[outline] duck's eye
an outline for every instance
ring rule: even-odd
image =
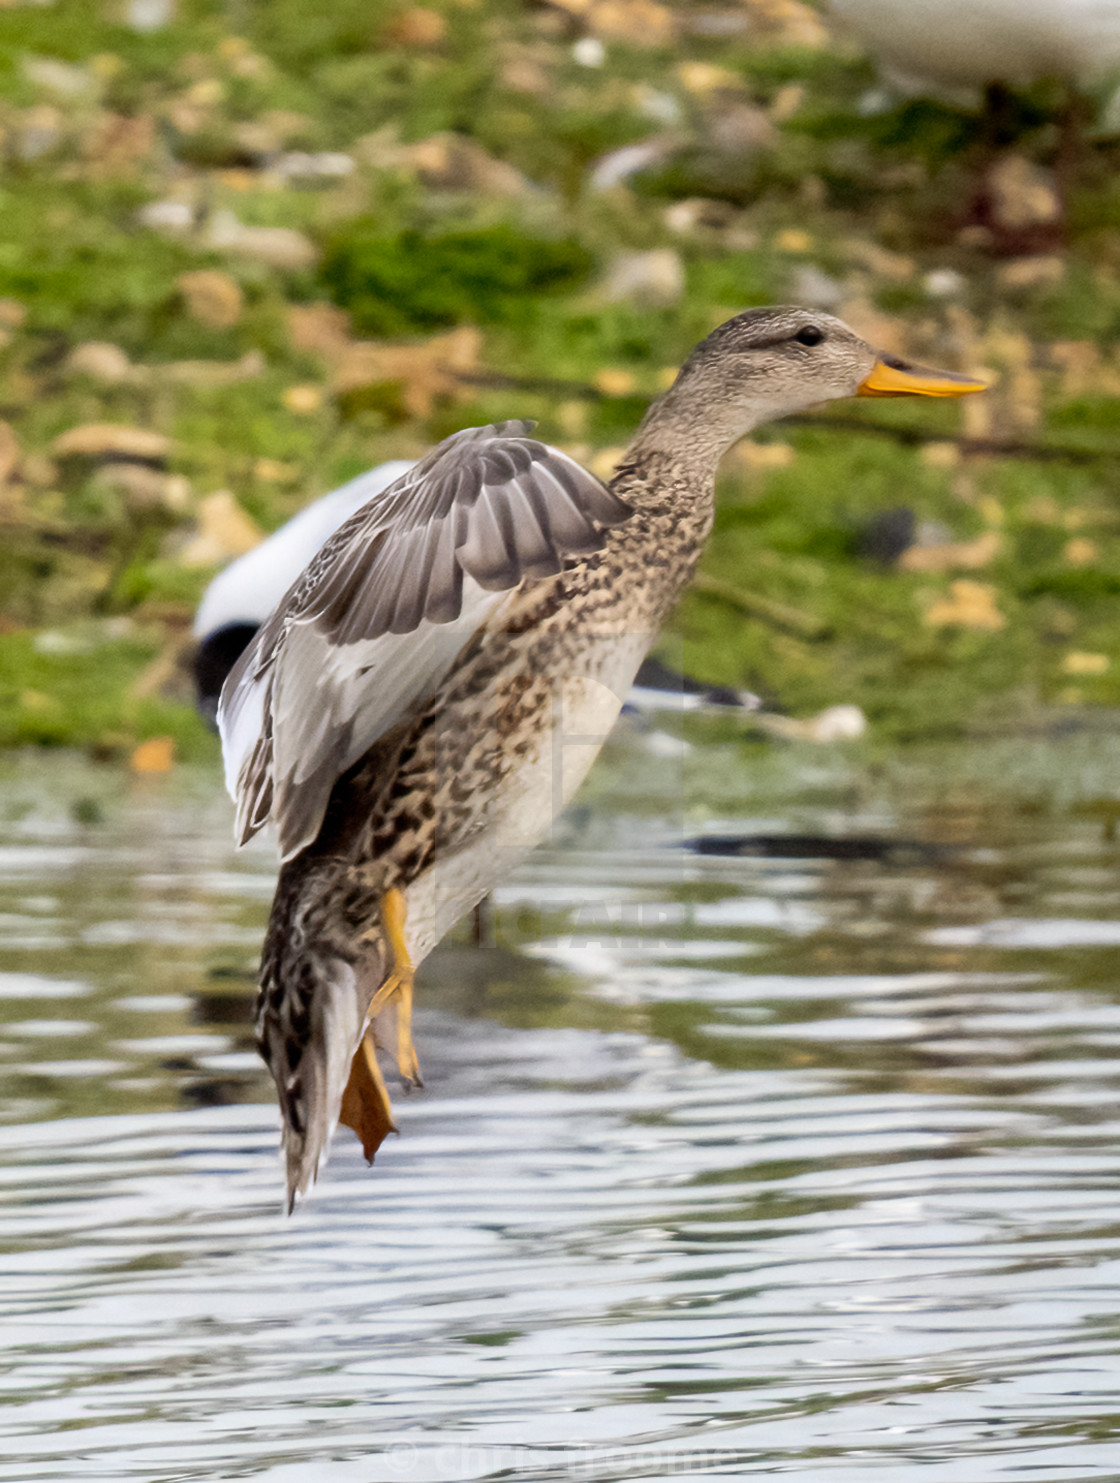
[[[813,348],[823,342],[826,337],[824,331],[815,325],[808,325],[799,331],[794,337],[796,343]]]

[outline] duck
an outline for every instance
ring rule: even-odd
[[[884,66],[890,79],[909,92],[949,92],[985,88],[988,84],[1023,85],[1052,78],[1080,84],[1120,68],[1120,0],[919,0],[831,0],[833,10],[848,22]]]
[[[960,397],[984,389],[982,381],[877,353],[839,319],[795,306],[749,308],[720,325],[691,352],[669,390],[651,405],[608,485],[533,434],[531,422],[511,421],[457,431],[348,518],[326,541],[236,662],[222,690],[217,715],[239,844],[271,826],[282,858],[262,952],[255,1020],[257,1043],[277,1087],[289,1213],[315,1182],[339,1121],[356,1132],[369,1163],[395,1123],[380,1055],[407,1087],[422,1081],[411,1029],[415,970],[442,936],[550,832],[613,725],[640,664],[694,571],[714,523],[716,466],[729,446],[767,421],[848,395]]]

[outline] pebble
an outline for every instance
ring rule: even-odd
[[[606,49],[602,41],[595,37],[582,37],[572,45],[572,57],[579,65],[590,68],[597,68],[602,67],[606,59]]]
[[[96,79],[85,69],[52,57],[25,56],[21,63],[21,69],[26,79],[35,85],[62,98],[77,100],[93,94],[97,88]]]
[[[207,244],[214,249],[246,256],[281,270],[296,271],[314,266],[319,256],[318,248],[305,234],[293,228],[244,225],[232,211],[225,209],[215,213],[207,234]]]
[[[1048,254],[1020,258],[1001,265],[997,270],[996,278],[1002,287],[1017,289],[1053,286],[1061,283],[1065,275],[1065,262],[1061,256]]]
[[[122,384],[132,379],[134,368],[128,356],[120,346],[107,342],[86,342],[76,346],[67,358],[65,365],[66,373],[73,375],[83,375],[108,384]]]
[[[942,268],[929,271],[924,276],[922,282],[926,293],[931,297],[939,299],[950,299],[960,297],[967,286],[967,282],[963,275],[951,268]]]
[[[115,458],[155,463],[161,462],[167,458],[173,447],[171,439],[153,430],[120,425],[96,423],[82,425],[65,431],[54,440],[52,451],[57,458],[82,457],[110,461]]]
[[[140,225],[165,235],[178,236],[185,235],[193,228],[195,216],[194,210],[187,202],[167,199],[148,203],[137,211],[137,219]]]
[[[291,151],[281,155],[274,163],[273,167],[284,180],[293,184],[322,184],[347,178],[355,170],[355,161],[348,153],[333,151],[312,153],[304,151]]]
[[[189,567],[211,566],[244,554],[258,545],[263,538],[263,532],[241,507],[229,490],[219,490],[205,497],[198,505],[198,530],[179,551],[180,564]]]
[[[229,274],[216,270],[204,269],[183,273],[176,280],[176,285],[183,297],[188,312],[193,319],[209,328],[229,328],[236,324],[242,316],[244,303],[242,291],[238,283]]]
[[[812,264],[802,264],[794,267],[789,280],[789,296],[792,302],[814,309],[835,313],[845,295],[845,289],[838,280]]]
[[[657,307],[668,307],[678,303],[685,290],[685,267],[679,254],[673,248],[658,248],[645,251],[619,253],[613,260],[600,286],[601,297],[608,303],[628,302]]]

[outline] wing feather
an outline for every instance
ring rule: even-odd
[[[227,784],[238,805],[237,835],[242,844],[270,820],[276,825],[285,860],[315,840],[335,781],[382,736],[432,697],[473,635],[522,580],[544,578],[601,549],[607,530],[630,517],[631,507],[567,456],[530,437],[531,423],[511,422],[456,433],[350,517],[319,551],[233,669],[223,691],[218,716],[225,751]]]

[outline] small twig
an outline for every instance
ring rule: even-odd
[[[819,639],[825,635],[828,627],[826,623],[812,615],[788,605],[741,589],[732,584],[705,573],[698,573],[692,584],[695,590],[735,607],[747,615],[807,639]]]

